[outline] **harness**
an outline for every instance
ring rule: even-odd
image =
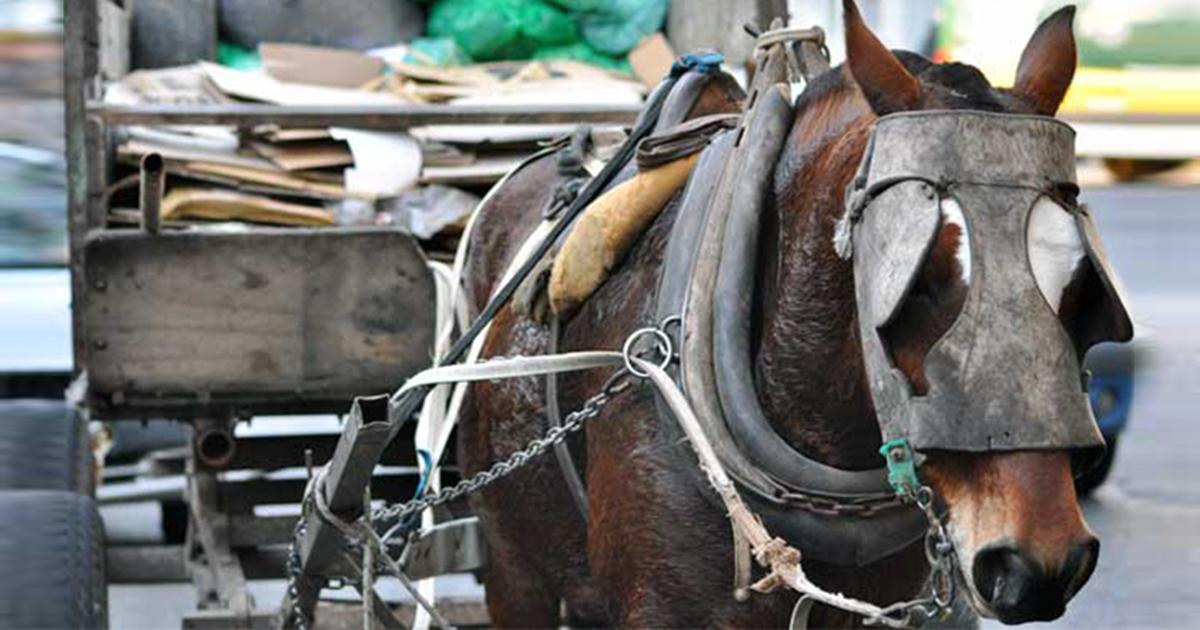
[[[526,280],[583,209],[626,170],[638,144],[655,130],[671,126],[672,99],[694,99],[704,75],[716,68],[720,56],[685,56],[656,90],[628,138],[610,162],[584,184],[572,155],[560,156],[560,171],[573,179],[520,250],[484,309],[432,368],[411,378],[391,399],[391,417],[407,419],[436,385],[459,383],[423,475],[434,475],[465,382],[547,374],[552,429],[526,448],[450,488],[437,489],[372,513],[370,524],[392,528],[383,536],[368,537],[380,551],[391,533],[404,530],[412,516],[485,487],[552,446],[586,518],[586,495],[564,441],[637,377],[655,388],[661,418],[674,420],[701,462],[697,474],[733,523],[738,597],[748,596],[750,552],[769,573],[750,588],[763,593],[785,585],[802,594],[792,619],[802,625],[814,600],[857,614],[875,623],[898,628],[947,611],[954,597],[953,550],[929,488],[922,486],[916,472],[921,449],[940,447],[906,410],[917,403],[889,403],[888,383],[868,356],[873,396],[882,410],[884,467],[865,471],[840,470],[804,456],[780,438],[766,420],[751,382],[750,316],[759,229],[774,167],[793,120],[792,100],[784,84],[828,70],[820,38],[807,31],[775,30],[759,36],[758,71],[748,96],[748,107],[736,128],[713,134],[685,188],[666,252],[655,305],[658,322],[632,333],[622,352],[579,352],[476,362],[489,321]],[[878,121],[859,176],[852,185],[838,243],[843,256],[854,256],[860,325],[873,337],[904,297],[929,246],[929,211],[894,224],[913,242],[897,249],[885,228],[896,213],[883,212],[913,199],[914,186],[937,184],[936,191],[949,191],[950,176],[931,177],[912,168],[891,175],[874,165],[920,164],[912,147],[936,150],[936,139],[905,144],[905,120],[894,115]],[[929,598],[882,607],[827,592],[808,580],[800,566],[801,555],[843,566],[867,565],[919,540],[924,535],[932,574]],[[1098,319],[1080,322],[1070,340],[1079,348],[1132,331],[1086,210],[1073,209],[1101,295],[1112,308]],[[559,418],[554,373],[615,367],[609,383],[579,410]],[[1052,187],[997,175],[985,184],[1048,195]],[[1044,448],[1089,447],[1091,441],[1050,435],[1036,444]],[[1065,156],[1050,154],[1027,171],[1035,175],[1061,165]],[[934,126],[960,120],[942,115],[920,120]],[[984,269],[997,264],[984,256],[977,261]],[[553,321],[551,343],[557,344],[558,323]],[[997,125],[981,124],[981,132],[995,132]],[[1018,439],[1002,447],[1029,447]],[[571,145],[581,147],[586,141],[581,133]],[[320,489],[324,471],[309,486]],[[956,137],[944,129],[932,138]],[[460,248],[456,270],[466,253]]]

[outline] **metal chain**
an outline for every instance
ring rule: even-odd
[[[944,618],[950,611],[957,593],[957,585],[954,574],[956,559],[953,545],[942,519],[937,513],[934,504],[934,491],[928,486],[921,486],[916,492],[903,495],[907,501],[914,502],[923,512],[930,525],[924,541],[926,558],[931,570],[929,580],[930,596],[914,600],[899,602],[883,608],[878,616],[864,620],[868,625],[881,624],[920,627],[926,620]],[[884,617],[891,623],[885,622]]]
[[[604,407],[613,397],[627,389],[630,384],[629,373],[622,368],[613,374],[598,393],[587,400],[580,408],[564,417],[561,425],[552,427],[541,437],[533,440],[526,447],[495,463],[489,468],[437,492],[406,502],[383,507],[372,514],[372,521],[399,522],[430,508],[440,506],[475,492],[514,472],[555,444],[564,440],[569,435],[579,430],[585,422],[598,416]]]
[[[289,610],[284,611],[285,616],[282,627],[300,630],[308,630],[306,617],[300,603],[298,584],[302,570],[299,546],[299,541],[307,534],[306,519],[303,513],[294,528],[287,559],[286,566],[287,579],[286,584],[286,590],[290,603]]]

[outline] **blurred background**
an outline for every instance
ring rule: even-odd
[[[1189,472],[1200,437],[1192,407],[1200,386],[1200,165],[1200,0],[1079,0],[1075,23],[1081,66],[1059,115],[1077,128],[1082,199],[1093,208],[1114,264],[1125,285],[1138,336],[1131,348],[1101,350],[1093,360],[1093,404],[1112,445],[1110,466],[1087,484],[1086,516],[1104,543],[1096,576],[1055,627],[1193,627],[1200,572],[1200,481]],[[843,58],[839,1],[601,0],[380,0],[358,3],[313,0],[288,4],[290,14],[273,2],[245,0],[126,0],[128,56],[104,95],[111,102],[169,102],[172,98],[290,102],[298,92],[265,94],[237,80],[265,70],[278,80],[321,83],[322,76],[281,77],[270,68],[273,57],[261,43],[297,43],[332,50],[367,51],[391,70],[366,75],[369,94],[433,103],[466,98],[478,103],[603,102],[636,104],[676,52],[718,47],[734,67],[747,59],[750,41],[740,26],[765,11],[787,9],[795,26],[825,26],[833,61]],[[0,1],[0,399],[59,399],[72,378],[72,357],[63,92],[63,3],[58,0]],[[299,206],[275,217],[284,224],[307,212],[327,212],[330,223],[403,223],[438,249],[489,185],[526,152],[530,136],[500,138],[479,147],[445,130],[417,137],[423,161],[404,184],[365,177],[379,163],[345,137],[313,136],[303,148],[264,131],[255,156],[308,181],[385,188],[397,202],[363,209],[350,193],[334,200],[288,199]],[[887,45],[977,65],[997,85],[1010,85],[1021,47],[1040,19],[1065,3],[1057,0],[859,0],[868,21]],[[196,601],[187,584],[113,584],[109,592],[113,628],[174,627]],[[101,487],[97,493],[111,545],[179,538],[179,501],[131,501]],[[164,421],[109,428],[111,463],[126,464],[186,440],[183,428]],[[229,164],[219,134],[175,129],[188,138],[135,135],[122,150],[137,158],[139,146],[204,148],[213,164]],[[497,91],[489,80],[465,81],[466,72],[494,72],[477,64],[517,61],[502,79],[529,82],[525,90]],[[595,86],[564,101],[562,85],[541,85],[565,77]],[[277,580],[254,583],[261,601],[276,601],[283,585]],[[208,61],[196,88],[196,61]],[[295,170],[282,160],[311,160]],[[188,18],[185,11],[199,11],[207,21]]]

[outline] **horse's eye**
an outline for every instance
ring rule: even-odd
[[[948,197],[941,201],[941,224],[931,251],[918,270],[911,289],[904,299],[895,317],[880,329],[881,339],[893,362],[908,379],[915,395],[926,394],[928,384],[924,375],[924,360],[929,351],[950,329],[958,318],[965,301],[972,274],[972,257],[969,229],[963,210],[955,199]]]

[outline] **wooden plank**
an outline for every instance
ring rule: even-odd
[[[301,229],[250,228],[238,233],[203,230],[147,235],[129,230],[94,233],[85,246],[89,297],[84,314],[85,338],[92,352],[89,368],[89,392],[118,405],[141,398],[200,397],[217,402],[225,398],[252,403],[255,399],[348,400],[358,394],[391,391],[407,376],[428,365],[433,333],[433,283],[417,244],[406,233],[377,228],[323,228]]]

